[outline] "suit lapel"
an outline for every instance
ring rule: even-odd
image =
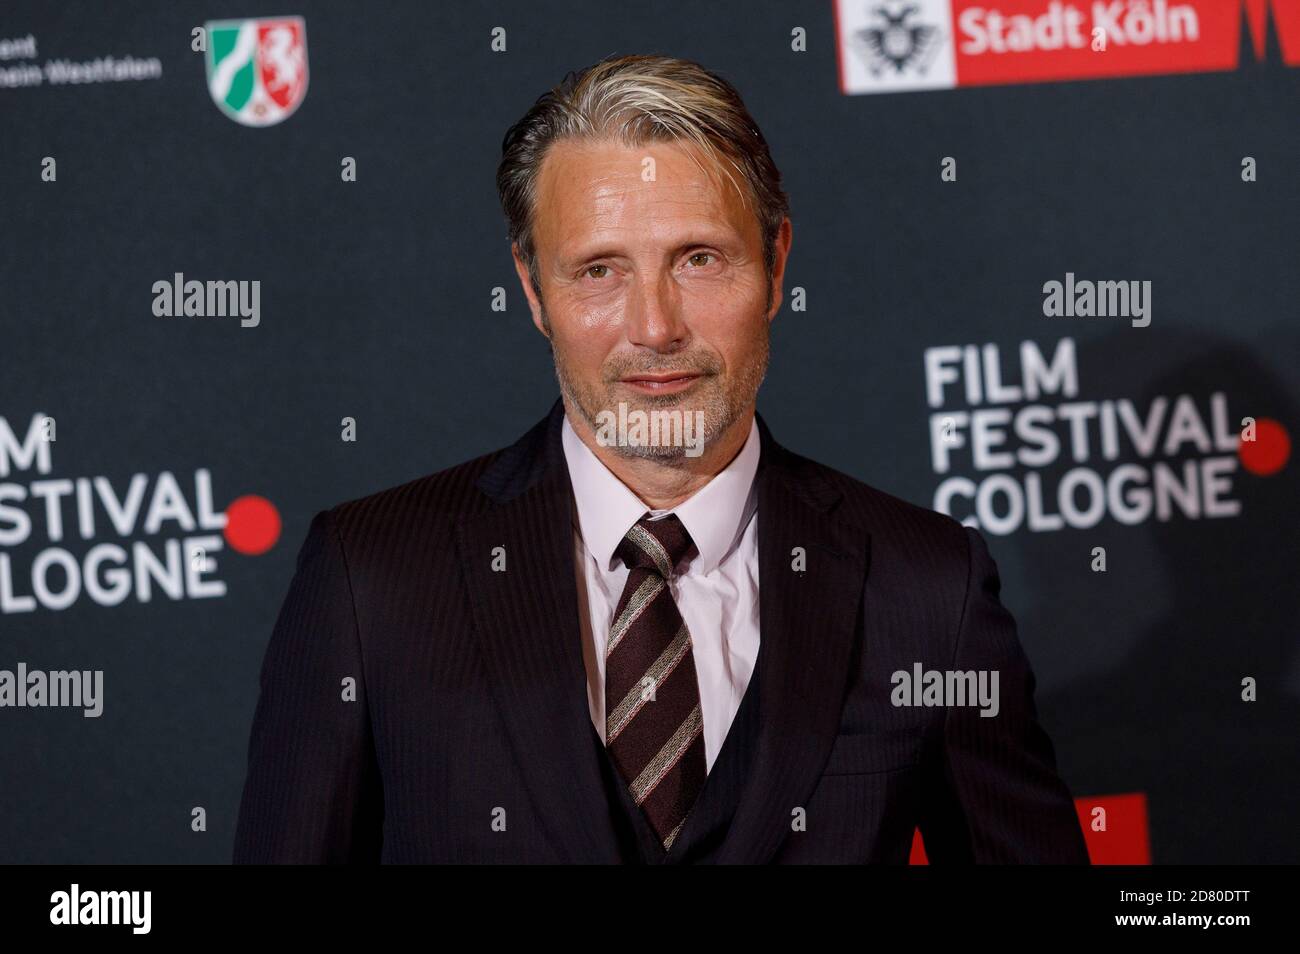
[[[575,582],[572,493],[560,437],[564,411],[558,400],[547,418],[499,456],[477,483],[494,504],[459,520],[457,541],[488,677],[527,788],[542,822],[561,854],[573,862],[615,863],[621,860],[591,736]],[[847,685],[869,557],[869,534],[833,515],[840,494],[826,479],[824,470],[777,445],[760,415],[761,456],[758,471],[760,654],[754,677],[759,680],[760,729],[755,758],[718,860],[727,864],[768,862],[791,830],[792,810],[807,804],[836,735]],[[505,547],[507,570],[491,571],[494,548]],[[808,564],[802,573],[792,569],[793,549],[802,547]]]
[[[528,791],[540,819],[562,856],[573,862],[610,863],[621,860],[592,741],[575,580],[571,487],[560,441],[563,406],[558,400],[547,418],[499,457],[477,483],[495,503],[486,510],[460,519],[457,542],[488,677]],[[491,570],[496,547],[505,547],[506,571]]]
[[[760,647],[756,676],[759,680],[760,729],[755,759],[718,861],[722,863],[761,863],[768,862],[790,832],[794,809],[807,805],[837,732],[847,688],[869,556],[869,534],[832,515],[840,494],[826,479],[823,469],[784,450],[774,441],[760,415],[758,421],[763,444],[758,474],[758,516]],[[798,573],[791,567],[796,546],[806,552],[806,570]]]

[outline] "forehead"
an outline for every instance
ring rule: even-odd
[[[548,149],[538,177],[534,223],[535,234],[563,244],[630,229],[645,230],[668,227],[722,230],[744,235],[757,230],[757,221],[732,183],[713,158],[692,145],[675,142],[653,142],[631,147],[615,140],[561,140]],[[743,188],[745,180],[733,169],[730,176]]]

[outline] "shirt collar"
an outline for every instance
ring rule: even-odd
[[[755,479],[762,443],[754,419],[744,446],[732,461],[691,497],[671,510],[654,510],[645,504],[603,464],[574,431],[566,413],[562,427],[562,444],[575,497],[578,528],[588,550],[603,569],[610,569],[618,545],[628,531],[648,510],[654,518],[675,512],[699,550],[699,570],[705,574],[711,573],[738,543],[756,506]]]

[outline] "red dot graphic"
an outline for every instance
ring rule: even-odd
[[[1288,461],[1291,449],[1291,441],[1286,430],[1278,421],[1268,418],[1258,418],[1256,422],[1256,439],[1252,441],[1239,441],[1239,457],[1244,468],[1254,474],[1264,476],[1275,474],[1283,468]]]
[[[256,495],[247,495],[236,499],[226,509],[227,522],[224,531],[224,537],[233,550],[248,555],[259,555],[271,549],[279,539],[282,526],[280,516],[275,506],[266,498]]]

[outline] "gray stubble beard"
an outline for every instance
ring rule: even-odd
[[[716,441],[740,420],[753,404],[766,373],[770,358],[770,323],[763,314],[762,320],[761,347],[756,360],[740,370],[735,377],[735,387],[725,393],[717,387],[705,387],[698,393],[683,395],[636,395],[637,404],[627,400],[629,408],[647,411],[679,410],[685,415],[699,410],[704,412],[704,447]],[[596,416],[605,411],[617,413],[618,400],[609,393],[597,394],[567,373],[564,362],[551,344],[556,375],[566,405],[577,409],[593,433],[600,427]],[[674,445],[635,445],[615,444],[611,447],[621,456],[634,459],[652,459],[671,466],[684,466],[692,459],[685,454],[687,447]],[[710,355],[705,366],[688,368],[707,373],[701,383],[717,382],[717,361]],[[639,369],[619,368],[608,383],[611,388],[621,375]],[[549,323],[542,307],[542,324],[549,331]],[[681,402],[690,402],[691,406],[683,407]]]

